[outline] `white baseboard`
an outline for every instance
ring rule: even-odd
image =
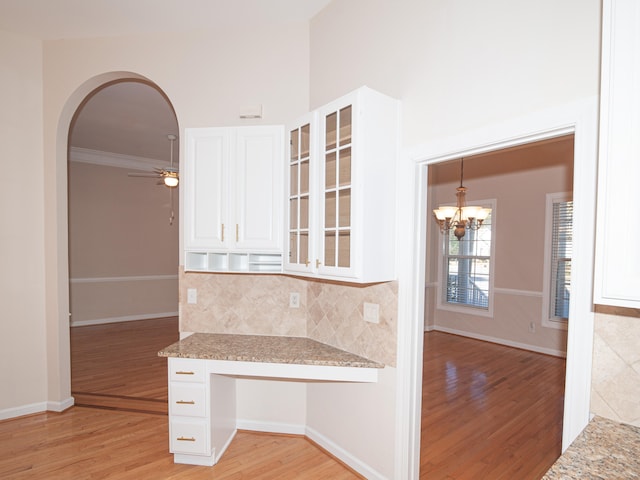
[[[61,412],[74,405],[74,397],[70,397],[60,402],[52,402],[48,401],[44,402],[39,402],[6,409],[0,410],[0,420],[4,420],[48,411]]]
[[[466,337],[489,342],[522,349],[558,357],[566,358],[566,352],[554,349],[547,348],[508,340],[479,334],[471,332],[462,331],[445,327],[435,326],[428,331],[434,330]]]
[[[273,433],[277,433],[299,435],[306,435],[306,425],[267,422],[257,421],[242,419],[237,419],[236,424],[236,429]]]
[[[62,412],[73,406],[75,401],[74,397],[70,397],[60,402],[56,402],[48,401],[46,411]]]
[[[174,312],[164,312],[145,314],[116,317],[112,317],[88,320],[71,321],[70,325],[71,327],[82,326],[96,325],[132,321],[153,319],[158,318],[173,317],[178,316],[178,311]]]
[[[369,466],[317,431],[308,427],[306,429],[306,436],[311,440],[354,470],[369,480],[389,480],[374,469]]]

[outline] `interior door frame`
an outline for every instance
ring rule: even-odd
[[[598,131],[598,96],[593,96],[576,102],[440,140],[435,140],[402,153],[398,173],[399,191],[398,204],[399,232],[412,232],[412,236],[399,234],[398,260],[400,281],[398,323],[398,392],[396,454],[396,478],[418,479],[420,472],[420,440],[422,381],[422,357],[424,326],[424,296],[427,212],[427,177],[429,165],[462,157],[495,151],[570,134],[574,134],[574,172],[573,187],[574,209],[574,243],[572,291],[568,332],[562,447],[564,452],[589,421],[594,317],[593,294],[593,275],[595,236]]]

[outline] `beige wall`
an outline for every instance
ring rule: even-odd
[[[128,169],[70,161],[69,166],[69,261],[71,316],[72,324],[124,320],[178,313],[178,233],[179,229],[178,202],[179,189],[174,190],[173,208],[176,215],[172,225],[168,224],[172,207],[168,188],[156,184],[156,179],[127,177]]]
[[[238,36],[236,31],[222,29],[176,35],[152,35],[45,42],[44,54],[39,42],[3,33],[0,51],[3,104],[2,131],[5,164],[10,161],[16,175],[12,187],[3,188],[4,203],[15,202],[7,214],[12,221],[12,230],[2,230],[0,241],[8,266],[2,270],[3,294],[11,293],[4,305],[2,347],[5,368],[0,366],[3,384],[16,386],[1,397],[0,409],[64,399],[69,395],[66,267],[66,136],[71,115],[85,94],[98,84],[90,79],[109,72],[132,71],[157,83],[173,102],[181,128],[235,124],[240,106],[263,103],[266,123],[283,123],[364,83],[403,101],[402,137],[407,148],[479,127],[598,95],[600,0],[581,0],[525,2],[443,2],[366,0],[336,1],[332,3],[308,25],[255,28]],[[394,477],[395,442],[396,370],[387,368],[382,382],[370,386],[316,385],[308,407],[311,428],[321,428],[329,438],[340,439],[346,450],[360,451],[365,443],[358,432],[370,432],[374,422],[379,449],[362,455],[386,478]],[[323,407],[344,398],[355,398],[353,408],[328,411]],[[6,367],[16,358],[26,359],[19,370]],[[398,284],[399,298],[406,298],[407,285]],[[121,76],[109,73],[102,78]]]
[[[45,296],[44,265],[44,177],[42,155],[42,47],[39,41],[0,31],[0,142],[3,152],[1,162],[5,180],[0,191],[3,219],[0,235],[1,264],[0,287],[2,306],[0,318],[0,383],[2,387],[0,397],[0,418],[11,415],[10,408],[30,406],[42,410],[47,399],[47,374],[44,306]]]
[[[455,189],[459,184],[460,160],[430,166],[429,171],[429,241],[427,257],[427,304],[425,310],[425,326],[460,333],[553,354],[566,354],[566,331],[542,325],[544,287],[543,283],[545,239],[548,234],[545,230],[546,193],[572,192],[573,172],[573,137],[561,139],[466,159],[464,163],[464,183],[467,188],[467,204],[475,204],[474,200],[496,199],[496,209],[492,218],[495,223],[494,289],[494,309],[491,317],[462,313],[438,308],[437,296],[441,243],[441,236],[430,212],[439,205],[455,202]],[[535,324],[535,333],[529,332],[530,323]]]
[[[501,0],[441,2],[418,0],[352,0],[333,2],[311,21],[311,105],[316,106],[364,84],[402,100],[403,120],[402,134],[405,146],[420,144],[428,140],[442,138],[597,94],[599,81],[600,19],[600,0],[555,0],[505,2]]]

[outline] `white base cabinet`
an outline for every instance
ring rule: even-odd
[[[174,462],[208,466],[215,465],[236,434],[235,378],[208,373],[206,362],[194,359],[168,358],[169,388],[169,436],[170,452],[174,454]]]

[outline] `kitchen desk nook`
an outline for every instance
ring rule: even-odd
[[[307,338],[298,337],[195,333],[157,352],[159,356],[168,357],[169,407],[169,427],[170,449],[176,463],[211,466],[217,463],[236,433],[236,407],[235,378],[266,378],[317,381],[360,382],[377,382],[378,372],[384,365]]]

